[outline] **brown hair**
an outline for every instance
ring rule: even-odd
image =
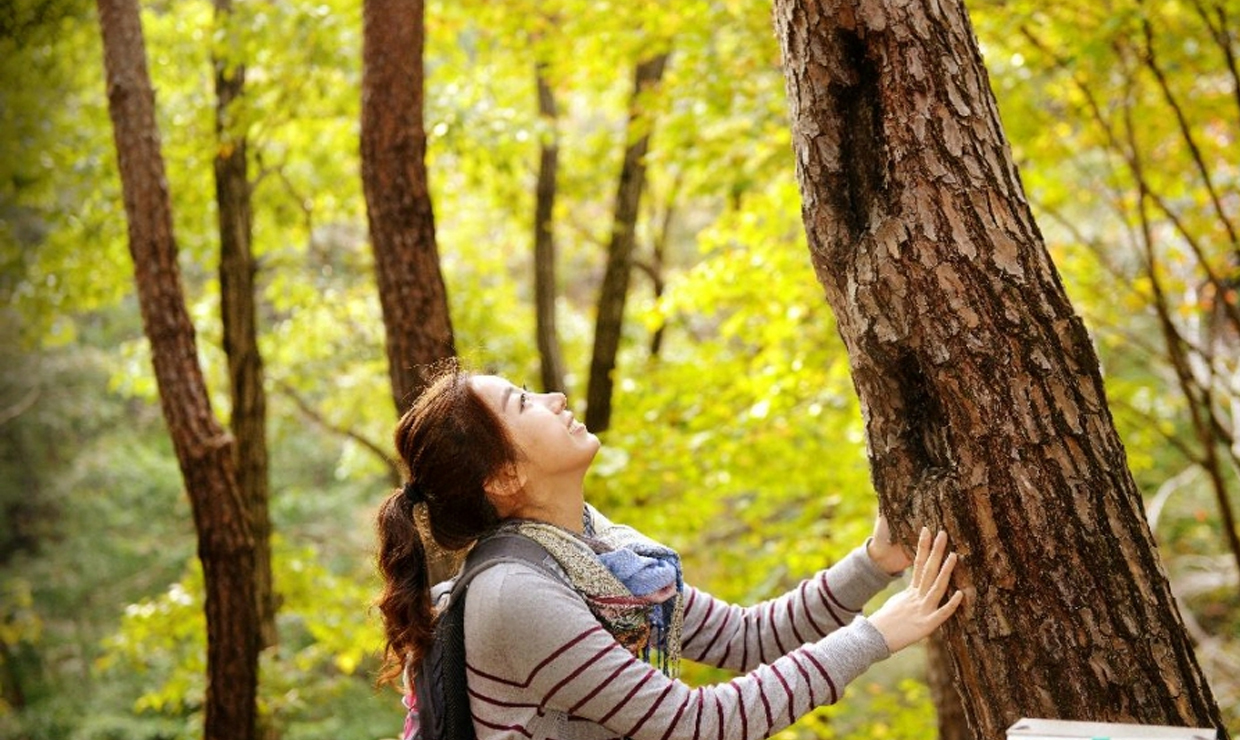
[[[382,504],[377,515],[378,552],[377,565],[384,587],[376,603],[383,618],[386,644],[378,682],[395,684],[407,665],[415,665],[431,642],[435,616],[430,600],[426,551],[414,521],[414,504],[424,501],[428,528],[437,545],[449,551],[465,549],[500,522],[499,515],[486,494],[485,485],[517,461],[517,451],[502,421],[468,383],[470,375],[453,365],[443,369],[396,424],[394,442],[408,483],[391,493]]]

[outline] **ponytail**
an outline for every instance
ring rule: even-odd
[[[395,684],[408,666],[417,665],[432,641],[435,617],[430,598],[427,551],[415,519],[415,506],[422,505],[427,531],[438,547],[450,552],[462,551],[501,522],[498,513],[484,491],[487,482],[517,460],[517,451],[503,422],[471,388],[468,375],[451,366],[429,384],[398,423],[393,440],[409,482],[391,493],[381,506],[376,520],[378,539],[377,565],[384,587],[376,603],[383,620],[386,642],[378,684]]]
[[[412,497],[405,495],[405,490],[397,489],[382,504],[376,519],[379,537],[377,564],[384,586],[376,604],[382,615],[386,641],[382,665],[378,678],[378,684],[396,684],[407,664],[416,664],[431,641],[434,619],[430,601],[425,549],[415,525]]]

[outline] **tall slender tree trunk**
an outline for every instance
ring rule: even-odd
[[[364,0],[361,136],[362,175],[380,299],[384,319],[387,355],[394,403],[398,414],[406,410],[425,385],[423,367],[455,354],[446,288],[441,274],[425,160],[426,138],[424,127],[424,5],[423,0]]]
[[[775,19],[784,59],[798,176],[812,260],[845,341],[866,424],[868,451],[880,504],[899,536],[911,544],[919,525],[945,528],[961,558],[955,581],[968,598],[944,631],[968,722],[976,738],[997,739],[1020,716],[1222,727],[1219,711],[1198,665],[1168,584],[1109,410],[1093,346],[1071,306],[1035,225],[1009,152],[970,23],[959,0],[913,0],[898,4],[837,0],[775,0]]]
[[[615,371],[623,326],[623,320],[632,268],[637,222],[646,173],[645,157],[648,150],[653,120],[643,106],[643,99],[661,81],[670,53],[663,53],[638,63],[626,130],[626,146],[614,208],[613,227],[608,250],[608,259],[598,301],[594,341],[587,392],[586,424],[592,431],[601,432],[609,428]]]
[[[243,128],[234,119],[233,104],[244,92],[245,66],[217,57],[215,63],[217,153],[214,162],[220,249],[220,283],[223,344],[229,368],[232,405],[230,427],[236,442],[238,484],[247,505],[255,547],[255,586],[262,647],[274,646],[278,640],[275,617],[277,605],[274,589],[270,546],[271,528],[269,509],[269,458],[266,431],[266,395],[263,382],[263,364],[258,345],[255,277],[256,267],[252,251],[251,193],[247,165],[247,138]],[[232,0],[215,0],[216,24],[228,28],[232,12]]]
[[[207,635],[207,683],[204,737],[208,740],[250,740],[255,737],[257,670],[259,636],[254,583],[254,542],[237,480],[234,440],[215,419],[198,361],[195,333],[186,308],[177,262],[170,201],[155,118],[154,99],[146,63],[139,8],[136,0],[98,0],[111,116],[128,223],[128,236],[143,324],[149,341],[162,407],[190,501],[198,537],[198,553],[204,570]]]
[[[965,716],[963,704],[955,686],[950,654],[942,636],[937,633],[927,638],[927,681],[937,716],[937,740],[969,740],[972,736]]]
[[[537,346],[540,354],[540,370],[543,390],[566,390],[564,365],[558,336],[556,316],[556,249],[553,224],[557,185],[559,143],[558,116],[554,92],[546,77],[546,64],[539,62],[535,69],[539,114],[543,127],[540,145],[540,160],[536,191],[536,201],[534,223],[534,261]]]

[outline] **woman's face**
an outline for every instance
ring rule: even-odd
[[[597,436],[587,430],[567,407],[566,398],[562,393],[534,393],[528,392],[497,376],[470,377],[471,387],[496,413],[506,426],[515,444],[523,456],[518,465],[527,476],[554,476],[565,472],[585,472],[601,445]]]

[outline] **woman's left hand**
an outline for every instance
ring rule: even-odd
[[[914,562],[901,546],[892,541],[887,522],[884,516],[880,514],[876,521],[873,534],[866,547],[867,553],[873,562],[881,569],[890,575],[896,575],[910,566]]]

